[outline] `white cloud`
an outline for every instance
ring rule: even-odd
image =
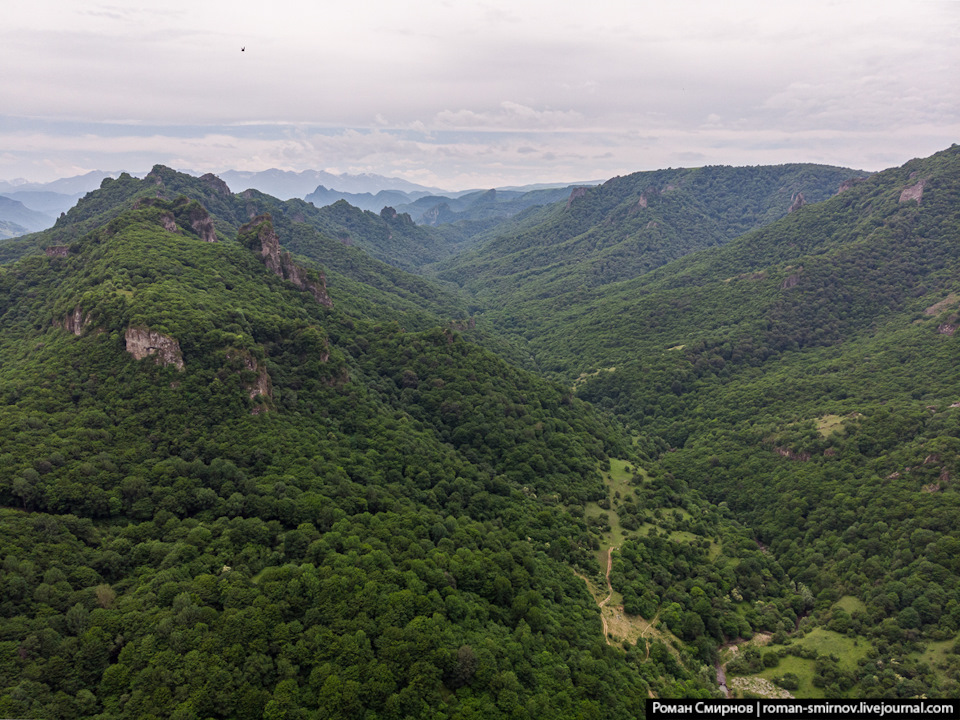
[[[116,169],[117,164],[183,161],[183,167],[224,168],[246,163],[295,169],[341,167],[375,172],[432,174],[438,184],[504,177],[504,183],[546,179],[553,172],[580,179],[686,162],[748,163],[805,159],[875,168],[878,163],[896,164],[955,142],[959,111],[960,3],[881,0],[811,0],[801,3],[731,0],[727,3],[596,0],[588,6],[533,0],[486,0],[476,3],[368,0],[334,4],[287,0],[266,4],[243,0],[169,0],[161,9],[130,0],[88,5],[56,0],[34,0],[6,8],[0,35],[0,93],[6,118],[0,117],[0,178],[43,172],[50,166]]]

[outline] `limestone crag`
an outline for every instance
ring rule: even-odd
[[[567,201],[566,207],[569,208],[577,199],[585,196],[588,191],[588,187],[576,187],[572,190],[570,195]]]
[[[165,366],[173,365],[180,371],[184,371],[184,364],[180,347],[176,339],[141,326],[127,328],[125,333],[126,349],[136,360],[141,360],[149,356],[155,356],[155,363]]]
[[[179,234],[181,234],[177,226],[176,221],[172,213],[166,212],[160,215],[160,220],[162,225],[166,231]]]
[[[77,336],[81,335],[85,327],[90,324],[90,318],[84,314],[78,305],[72,312],[65,316],[62,321],[54,321],[54,325],[68,331]]]
[[[926,182],[923,178],[913,185],[904,188],[900,195],[899,202],[902,203],[914,200],[919,204],[920,204]]]
[[[203,241],[213,243],[217,242],[217,237],[213,221],[207,210],[198,204],[190,210],[189,217],[191,227],[200,237]]]
[[[251,401],[259,396],[268,397],[272,397],[272,384],[268,373],[265,367],[260,366],[258,360],[247,350],[232,350],[227,352],[227,360],[239,359],[242,363],[244,369],[248,370],[256,374],[256,378],[251,382],[244,384]]]
[[[271,215],[260,215],[239,229],[240,239],[247,238],[246,244],[254,250],[259,243],[259,250],[264,263],[270,271],[301,289],[309,291],[318,302],[328,307],[333,304],[326,290],[325,279],[322,273],[308,270],[294,263],[289,253],[281,251],[278,237],[273,228]]]
[[[805,198],[802,192],[798,192],[792,196],[792,201],[791,205],[788,210],[788,214],[794,212],[802,207],[806,204]]]
[[[66,257],[69,253],[69,246],[65,245],[55,245],[53,246],[49,246],[44,249],[45,254],[49,257]]]

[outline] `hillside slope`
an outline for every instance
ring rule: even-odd
[[[620,427],[572,396],[569,390],[508,365],[436,320],[432,327],[402,329],[392,308],[353,297],[354,292],[401,296],[401,290],[346,283],[281,250],[282,227],[265,213],[238,227],[234,240],[223,235],[229,223],[188,197],[138,196],[128,208],[123,177],[80,204],[76,224],[111,218],[87,232],[63,222],[44,239],[73,238],[0,270],[0,517],[0,585],[0,714],[27,717],[365,717],[634,717],[646,696],[715,693],[701,664],[718,639],[702,650],[653,642],[625,650],[604,640],[596,604],[574,571],[595,576],[597,538],[581,508],[608,496],[600,472],[610,459],[634,454]],[[744,539],[699,501],[687,499],[705,534],[730,535],[732,564]],[[771,563],[756,563],[745,579],[780,571]]]
[[[956,483],[960,442],[960,377],[956,331],[960,308],[960,149],[956,147],[871,177],[826,202],[811,206],[720,248],[689,256],[644,277],[578,298],[562,298],[539,316],[546,319],[530,345],[570,375],[587,370],[577,394],[628,418],[636,431],[660,447],[660,470],[679,476],[749,525],[792,578],[807,585],[818,600],[817,623],[867,642],[875,660],[832,675],[821,667],[820,681],[829,695],[906,696],[936,688],[951,696],[960,689],[960,662],[921,666],[916,657],[941,642],[951,646],[960,630],[960,565],[960,498]],[[880,670],[892,663],[901,665],[896,675]],[[834,602],[849,596],[846,608]]]
[[[847,169],[813,165],[785,165],[750,168],[712,167],[645,172],[614,178],[597,187],[574,189],[565,203],[557,203],[519,217],[512,226],[494,228],[486,242],[478,238],[478,248],[441,264],[436,270],[439,277],[460,283],[493,306],[512,304],[526,293],[557,294],[572,286],[593,287],[641,275],[665,263],[699,249],[719,245],[787,214],[790,209],[806,202],[816,202],[836,193],[841,183],[858,174]]]

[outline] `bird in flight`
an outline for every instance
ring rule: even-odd
[[[241,51],[241,52],[245,52],[245,46],[242,46]]]

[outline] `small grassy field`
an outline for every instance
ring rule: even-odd
[[[871,646],[869,642],[862,638],[855,639],[827,629],[818,627],[813,630],[801,639],[794,641],[799,645],[816,650],[820,655],[836,655],[839,659],[839,664],[842,669],[853,671],[858,667],[858,662],[861,658],[866,656]]]
[[[950,639],[942,641],[933,641],[928,644],[922,652],[911,654],[920,661],[927,664],[940,676],[947,665],[949,652],[960,640],[960,633],[958,635]]]
[[[843,418],[838,415],[826,415],[816,420],[818,431],[822,437],[827,437],[834,433],[843,433],[844,429],[842,424]]]
[[[866,605],[862,601],[855,597],[850,595],[847,595],[840,598],[832,607],[842,609],[852,616],[857,611],[866,611]]]
[[[825,697],[823,689],[815,687],[813,683],[815,660],[800,658],[793,656],[787,656],[781,660],[776,668],[767,668],[756,675],[746,677],[757,677],[772,681],[776,677],[780,677],[791,672],[799,678],[799,685],[797,689],[789,692],[795,697],[817,699]]]
[[[839,660],[839,665],[843,670],[853,671],[857,669],[859,660],[868,654],[871,644],[862,638],[856,639],[822,628],[816,628],[801,638],[794,640],[794,645],[814,650],[821,655],[835,655]],[[799,688],[791,692],[796,698],[825,698],[824,690],[813,685],[815,666],[815,660],[788,655],[780,660],[776,667],[768,668],[754,675],[744,676],[746,678],[760,678],[771,681],[788,673],[792,673],[798,677]],[[850,613],[863,603],[851,596],[845,596],[836,603]]]

